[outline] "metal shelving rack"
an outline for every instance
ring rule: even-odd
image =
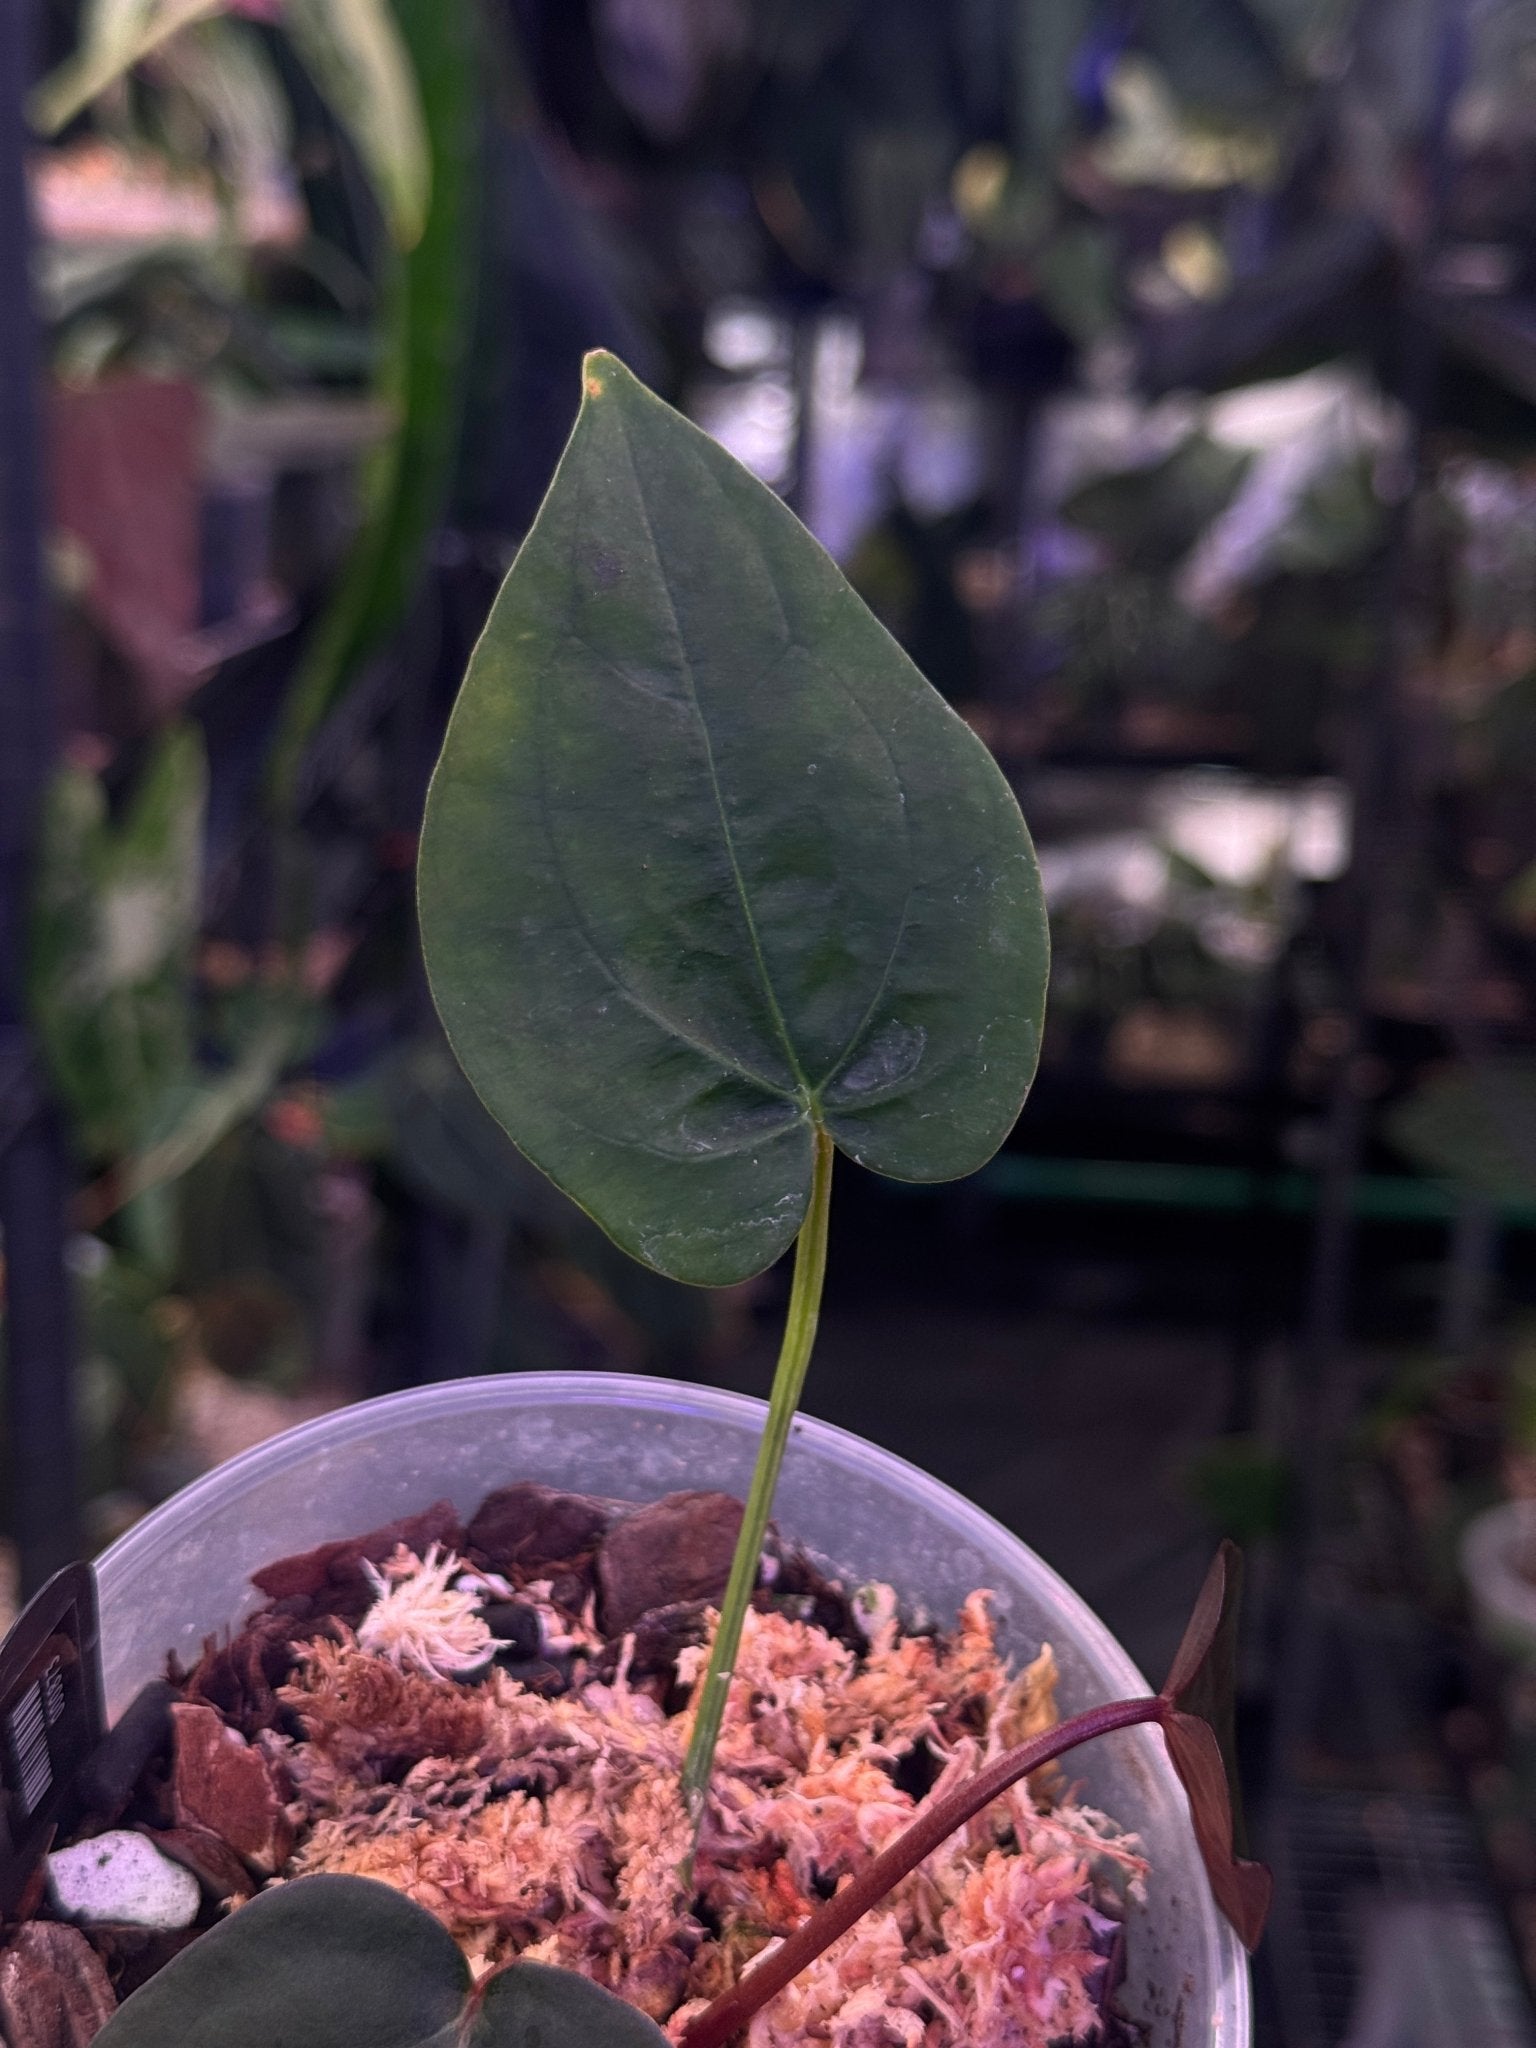
[[[1368,1125],[1366,1102],[1352,1075],[1382,1025],[1375,998],[1381,940],[1401,886],[1405,852],[1425,826],[1411,772],[1412,730],[1403,692],[1413,563],[1408,490],[1403,495],[1382,580],[1380,656],[1362,712],[1352,775],[1356,827],[1346,926],[1350,987],[1347,1048],[1336,1069],[1317,1204],[1305,1322],[1296,1349],[1291,1392],[1298,1420],[1293,1447],[1303,1495],[1273,1627],[1271,1737],[1260,1803],[1260,1846],[1277,1868],[1277,1910],[1261,1972],[1274,2038],[1286,2048],[1442,2048],[1472,2040],[1519,2048],[1536,2044],[1536,2013],[1498,1907],[1475,1824],[1440,1751],[1432,1667],[1448,1650],[1436,1623],[1417,1606],[1404,1558],[1352,1523],[1348,1455],[1366,1392],[1350,1324]],[[1486,308],[1469,325],[1420,283],[1435,273],[1450,182],[1449,118],[1464,75],[1470,14],[1463,0],[1441,0],[1424,158],[1427,222],[1420,247],[1401,259],[1397,298],[1402,397],[1410,420],[1410,477],[1421,477],[1448,347],[1474,359],[1523,399],[1536,397],[1522,322]],[[1447,1263],[1447,1297],[1457,1292],[1457,1266],[1476,1234],[1453,1212]],[[1450,1043],[1472,1052],[1450,1014],[1440,1020]]]
[[[0,10],[0,1231],[5,1261],[5,1451],[23,1592],[29,1592],[77,1553],[73,1413],[74,1346],[66,1253],[71,1174],[62,1126],[48,1096],[26,1017],[23,986],[29,874],[37,810],[58,744],[49,681],[41,535],[40,362],[31,296],[24,98],[33,77],[38,12],[33,0],[8,0]]]

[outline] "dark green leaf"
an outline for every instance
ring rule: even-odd
[[[589,358],[582,411],[548,497],[497,602],[455,711],[429,801],[420,866],[422,934],[435,996],[454,1048],[480,1095],[523,1150],[633,1254],[673,1277],[719,1285],[757,1272],[790,1244],[804,1215],[816,1124],[855,1160],[898,1178],[935,1181],[968,1173],[993,1153],[1017,1114],[1036,1062],[1047,966],[1047,930],[1032,847],[1008,786],[980,743],[937,697],[786,507],[724,451],[650,394],[610,355]]]
[[[282,22],[321,93],[350,133],[396,239],[402,247],[413,247],[423,232],[432,182],[431,157],[411,54],[402,37],[396,9],[386,0],[285,0]]]
[[[1151,0],[1139,13],[1137,40],[1162,68],[1177,98],[1192,109],[1211,112],[1228,122],[1269,108],[1285,83],[1284,67],[1271,34],[1242,0]]]
[[[1065,518],[1109,543],[1121,567],[1133,570],[1166,570],[1176,563],[1231,500],[1253,460],[1250,454],[1196,432],[1165,456],[1150,465],[1094,478],[1073,492],[1062,507]]]
[[[271,2048],[451,2048],[470,1987],[470,1972],[452,1936],[428,1913],[388,1886],[360,1878],[319,1874],[268,1890],[202,1936],[129,1998],[96,2038],[98,2048]]]
[[[1433,1073],[1392,1112],[1387,1125],[1392,1142],[1420,1168],[1492,1200],[1515,1203],[1536,1201],[1536,1060],[1505,1056],[1452,1067]]]
[[[318,1875],[270,1889],[198,1939],[130,1997],[97,2037],[97,2048],[359,2048],[657,2048],[666,2038],[646,2016],[585,1978],[548,1966],[516,1962],[475,1989],[458,1945],[434,1917],[392,1887],[354,1876]]]
[[[270,1014],[249,1036],[228,1068],[216,1073],[188,1072],[167,1085],[152,1104],[134,1156],[125,1163],[119,1184],[124,1198],[131,1198],[182,1177],[234,1128],[266,1102],[298,1041],[301,1023],[295,1009],[274,1001]]]
[[[1095,0],[1014,0],[1015,146],[1020,156],[1037,165],[1051,164],[1074,124],[1073,68],[1099,11]]]
[[[657,2048],[666,2038],[649,2018],[591,1981],[570,1972],[534,1963],[516,1963],[487,1981],[466,2048]]]
[[[395,0],[391,13],[414,77],[430,153],[430,201],[421,233],[393,268],[387,302],[386,350],[376,389],[400,423],[372,460],[366,480],[367,513],[338,586],[317,624],[287,701],[269,772],[279,799],[291,801],[305,746],[406,612],[418,585],[429,537],[442,515],[461,424],[464,376],[474,308],[475,242],[484,61],[476,9],[428,0]],[[305,18],[319,26],[333,10],[308,2]]]

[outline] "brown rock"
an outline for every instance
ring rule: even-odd
[[[840,1582],[829,1578],[801,1550],[791,1550],[780,1557],[778,1572],[769,1590],[772,1600],[804,1602],[803,1617],[860,1654],[866,1648],[866,1638],[855,1620],[850,1602]]]
[[[271,1876],[288,1854],[293,1833],[267,1760],[209,1706],[179,1702],[173,1707],[174,1747],[171,1788],[173,1816],[178,1827],[202,1827],[220,1838],[258,1875]]]
[[[104,1965],[80,1930],[57,1922],[32,1922],[22,1925],[0,1958],[0,2029],[9,2048],[86,2048],[116,2009],[117,2002]]]
[[[464,1548],[465,1533],[451,1502],[442,1499],[423,1512],[396,1520],[363,1536],[329,1542],[308,1552],[281,1559],[251,1575],[253,1583],[273,1601],[286,1602],[302,1597],[310,1601],[312,1615],[336,1615],[352,1624],[361,1619],[375,1596],[361,1568],[363,1559],[376,1565],[384,1562],[401,1543],[420,1557],[434,1541],[457,1552]]]
[[[469,1557],[480,1567],[505,1575],[521,1586],[533,1580],[575,1577],[578,1604],[592,1584],[592,1559],[607,1529],[621,1511],[618,1504],[595,1497],[565,1492],[532,1482],[519,1482],[488,1494],[465,1531]]]
[[[163,1854],[192,1872],[212,1900],[217,1903],[233,1898],[249,1898],[256,1890],[255,1884],[243,1861],[223,1838],[206,1827],[188,1825],[167,1829],[145,1829],[141,1830]]]
[[[620,1989],[624,1998],[661,2025],[682,2001],[686,1992],[691,1958],[677,1942],[666,1942],[652,1946],[638,1957],[624,1974]]]
[[[628,1671],[632,1680],[662,1677],[671,1680],[678,1656],[684,1648],[700,1646],[708,1640],[708,1602],[699,1600],[676,1603],[647,1611],[633,1624]],[[619,1665],[623,1649],[622,1638],[612,1638],[590,1666],[590,1676],[610,1683]]]
[[[743,1513],[742,1502],[721,1492],[695,1491],[670,1494],[621,1518],[607,1533],[597,1556],[600,1622],[606,1633],[619,1634],[631,1628],[651,1609],[697,1600],[717,1602],[723,1593]]]
[[[90,1941],[106,1967],[117,2001],[123,2002],[183,1950],[199,1938],[200,1929],[194,1928],[163,1932],[127,1927],[105,1926],[91,1930]]]
[[[647,1611],[634,1626],[634,1643],[631,1667],[636,1676],[670,1676],[683,1649],[703,1646],[709,1640],[708,1601],[684,1601]]]
[[[298,1646],[319,1635],[336,1631],[333,1619],[303,1620],[284,1610],[311,1606],[308,1601],[290,1600],[254,1615],[229,1642],[221,1644],[211,1638],[205,1642],[203,1655],[185,1683],[185,1698],[209,1704],[248,1737],[278,1724],[281,1710],[276,1690],[291,1676]]]

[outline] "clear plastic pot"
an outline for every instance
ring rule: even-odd
[[[765,1409],[761,1402],[690,1385],[621,1375],[549,1373],[450,1381],[352,1407],[297,1428],[216,1469],[137,1524],[98,1561],[107,1706],[114,1717],[174,1650],[185,1661],[255,1604],[248,1574],[276,1557],[363,1531],[447,1497],[468,1513],[491,1488],[522,1478],[635,1501],[694,1486],[745,1492]],[[1002,1639],[1021,1660],[1049,1640],[1060,1662],[1064,1711],[1150,1690],[1141,1674],[1087,1606],[1023,1543],[960,1496],[911,1465],[839,1429],[802,1416],[795,1423],[774,1511],[780,1528],[846,1577],[883,1579],[947,1623],[971,1589],[993,1588]],[[1247,2048],[1251,2035],[1248,1973],[1240,1946],[1215,1908],[1194,1846],[1185,1799],[1154,1730],[1120,1732],[1075,1752],[1070,1767],[1087,1801],[1139,1832],[1152,1866],[1147,1903],[1128,1928],[1126,2006],[1149,2027],[1149,2048]]]

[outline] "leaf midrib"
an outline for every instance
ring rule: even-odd
[[[619,421],[619,438],[630,473],[641,523],[659,587],[665,600],[678,660],[703,745],[711,792],[739,906],[746,927],[754,964],[776,1033],[790,1070],[796,1079],[805,1108],[819,1126],[819,1103],[801,1064],[773,985],[725,807],[709,726],[702,709],[695,676],[661,554],[652,515],[623,420]]]
[[[778,1099],[804,1106],[800,1096],[745,1066],[740,1060],[684,1029],[675,1019],[649,1002],[628,983],[600,947],[590,929],[565,866],[548,799],[546,750],[541,741],[535,750],[537,769],[536,783],[541,825],[551,855],[552,869],[577,934],[595,965],[622,999],[662,1031],[723,1069]],[[545,692],[538,686],[538,700],[542,708]]]
[[[819,1110],[821,1098],[852,1060],[884,999],[909,923],[914,886],[909,880],[896,933],[875,991],[858,1024],[844,1046],[815,1087],[814,1096]],[[903,790],[902,778],[888,739],[871,716],[841,668],[835,662],[827,662],[827,669],[842,689],[846,698],[868,725],[885,754],[898,790]],[[910,826],[903,811],[903,833],[910,833]]]

